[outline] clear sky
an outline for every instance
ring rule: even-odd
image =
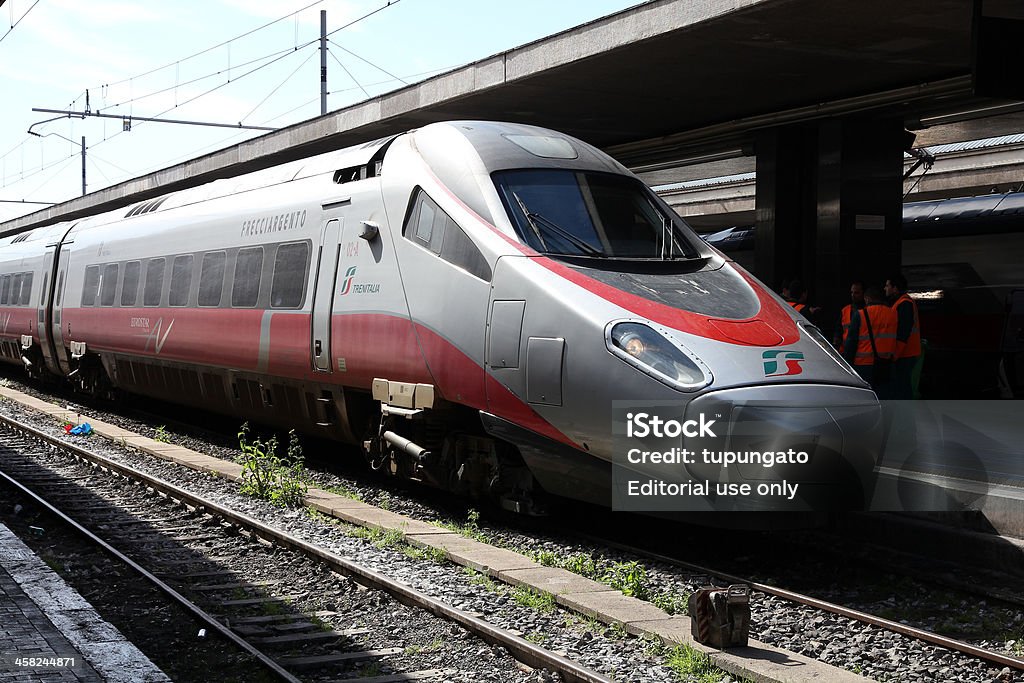
[[[281,127],[319,115],[319,12],[326,9],[330,36],[328,64],[328,110],[338,109],[422,79],[634,5],[640,0],[394,0],[247,0],[89,0],[0,0],[0,196],[0,200],[61,202],[81,194],[80,137],[86,136],[88,191],[92,191],[231,145],[261,132],[137,122],[125,133],[122,120],[66,117],[32,127],[44,137],[29,136],[30,125],[58,115],[35,112],[31,108],[84,110],[86,89],[92,112]],[[43,207],[0,202],[0,221]],[[236,40],[232,39],[297,11],[302,11]]]

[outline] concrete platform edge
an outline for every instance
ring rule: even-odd
[[[17,555],[20,561],[8,563],[5,569],[22,590],[75,648],[79,651],[92,668],[109,683],[117,683],[144,680],[154,683],[171,680],[159,668],[115,627],[104,620],[79,594],[51,569],[6,526],[0,525],[0,546],[7,555]],[[89,624],[89,628],[82,628],[80,624]]]

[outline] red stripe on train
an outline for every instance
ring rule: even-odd
[[[486,374],[481,366],[451,342],[423,325],[414,325],[407,318],[382,313],[337,315],[332,318],[332,372],[330,376],[312,371],[310,346],[311,316],[307,313],[274,313],[271,318],[267,373],[274,376],[331,383],[367,390],[375,377],[434,384],[441,397],[481,410],[485,410],[562,443],[575,444],[495,379]],[[89,308],[64,310],[64,324],[71,323],[72,336],[65,340],[84,341],[93,351],[111,351],[134,356],[161,358],[191,364],[222,366],[257,371],[263,310],[241,309],[125,309]]]

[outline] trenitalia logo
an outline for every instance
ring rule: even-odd
[[[347,269],[340,293],[340,295],[345,295],[350,292],[352,284],[357,268],[356,266],[352,266]]]
[[[769,350],[763,352],[762,357],[764,364],[764,373],[766,377],[797,375],[802,373],[802,366],[800,365],[804,360],[804,353],[797,351]],[[785,372],[779,372],[779,365],[780,361],[784,361],[785,365]]]

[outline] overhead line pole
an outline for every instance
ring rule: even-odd
[[[84,134],[81,138],[81,161],[82,183],[82,196],[85,196],[87,192],[86,173],[86,140]]]
[[[320,56],[321,60],[320,73],[320,95],[321,115],[325,115],[327,111],[327,31],[326,10],[320,10],[320,27],[321,31],[320,40]]]
[[[47,113],[63,114],[69,117],[76,116],[81,118],[92,117],[116,119],[121,119],[130,130],[131,121],[140,121],[205,126],[238,129],[273,131],[279,130],[278,128],[270,127],[244,125],[240,123],[235,124],[182,120],[124,115],[105,114],[97,112],[60,110],[41,108],[33,108],[32,111]]]

